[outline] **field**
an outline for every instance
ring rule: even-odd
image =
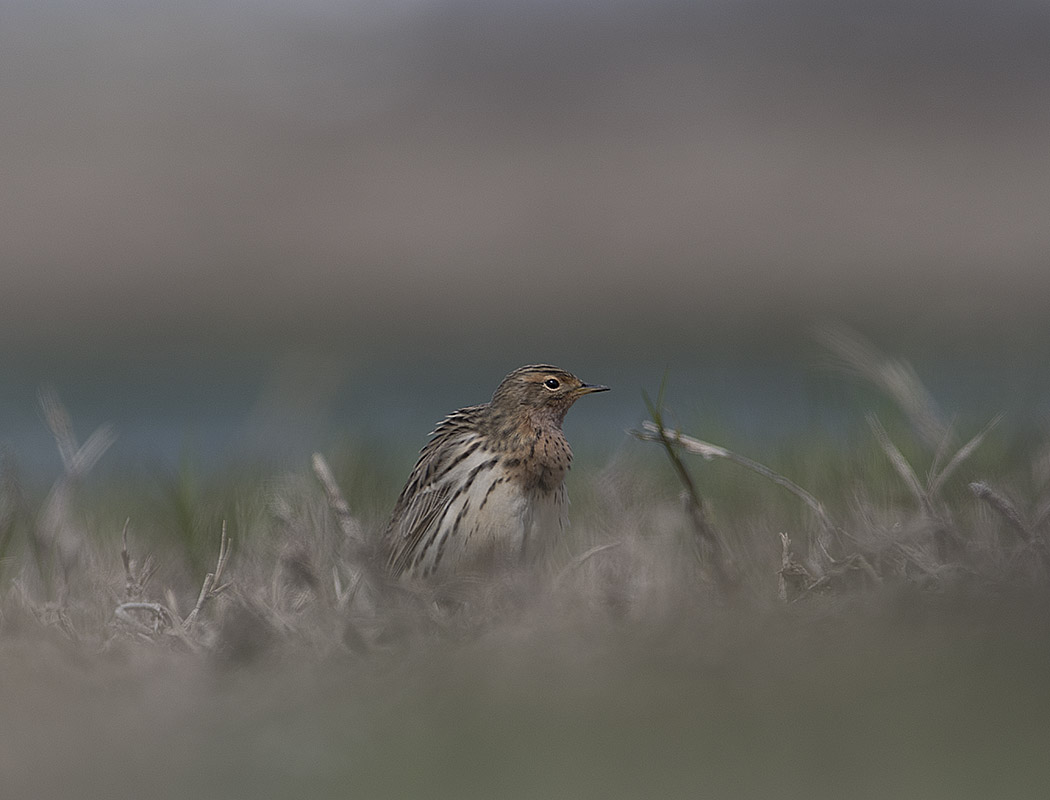
[[[1050,798],[1050,324],[1050,3],[978,2],[464,0],[137,3],[0,1],[0,798],[374,798]],[[518,571],[424,587],[389,585],[374,548],[428,429],[452,409],[484,401],[510,369],[542,361],[612,387],[569,413],[571,527],[546,556]]]
[[[1050,790],[1045,744],[1050,740],[1050,626],[1046,534],[1050,497],[1047,441],[998,420],[956,431],[905,362],[887,357],[847,330],[825,329],[823,343],[840,368],[883,398],[876,410],[858,409],[857,435],[836,441],[798,436],[757,458],[699,441],[702,430],[673,430],[661,392],[648,395],[648,418],[616,456],[573,471],[573,527],[550,558],[523,573],[422,589],[386,585],[376,568],[372,545],[403,477],[374,455],[339,449],[282,475],[239,469],[95,477],[92,470],[112,439],[104,427],[80,443],[58,396],[42,392],[42,411],[61,452],[66,472],[46,491],[33,490],[10,455],[4,467],[0,573],[0,767],[5,797],[767,797],[933,798],[1044,797]]]

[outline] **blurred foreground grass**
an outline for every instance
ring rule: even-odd
[[[4,724],[0,737],[5,794],[11,797],[614,797],[842,797],[875,798],[1044,797],[1050,786],[1045,757],[1050,701],[1046,667],[1050,645],[1042,597],[993,602],[902,594],[849,603],[821,598],[807,606],[749,611],[691,609],[653,619],[613,622],[573,613],[529,613],[463,640],[437,640],[364,658],[283,648],[247,667],[225,668],[192,656],[124,643],[88,657],[62,638],[36,635],[7,641],[2,651]]]
[[[90,472],[111,438],[104,428],[78,443],[56,396],[42,398],[67,471],[46,494],[22,486],[14,458],[4,463],[0,515],[0,777],[8,797],[825,797],[876,798],[1045,797],[1050,791],[1050,612],[1046,530],[1050,506],[1050,450],[1042,436],[1017,436],[1004,424],[956,432],[907,368],[837,331],[828,346],[893,400],[843,441],[804,436],[751,456],[808,490],[811,503],[717,453],[709,463],[685,452],[694,441],[666,428],[664,445],[694,481],[695,493],[683,506],[679,485],[654,445],[630,440],[609,463],[572,473],[573,528],[536,571],[423,589],[387,585],[375,567],[372,545],[404,476],[380,454],[337,447],[326,458],[338,485],[326,490],[316,469],[270,475],[253,468],[206,474],[186,460],[175,473],[96,478]]]

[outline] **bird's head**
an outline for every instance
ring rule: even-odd
[[[608,386],[587,384],[571,373],[550,365],[528,365],[515,370],[505,377],[494,394],[491,405],[495,411],[503,414],[524,416],[537,423],[561,425],[567,411],[578,398],[589,393],[608,391]]]

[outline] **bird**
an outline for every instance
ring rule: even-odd
[[[521,566],[540,553],[551,535],[561,532],[567,523],[568,500],[564,482],[573,454],[561,428],[566,414],[575,401],[586,394],[608,391],[608,386],[585,383],[568,371],[548,364],[532,364],[515,369],[502,380],[489,403],[462,408],[449,414],[432,432],[396,502],[382,540],[388,574],[395,579],[412,580],[497,573],[501,567]]]

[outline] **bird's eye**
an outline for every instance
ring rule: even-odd
[[[551,390],[555,390],[559,388],[560,384],[558,380],[554,378],[548,378],[544,383],[545,387]]]

